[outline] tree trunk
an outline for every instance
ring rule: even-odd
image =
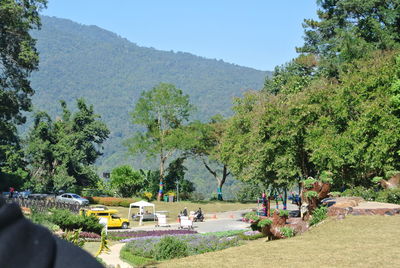
[[[162,155],[160,155],[160,177],[159,192],[157,196],[157,201],[161,202],[163,195],[163,185],[164,171],[164,167],[166,158]]]
[[[217,198],[219,201],[223,201],[222,190],[223,183],[222,180],[218,180],[217,196]]]
[[[227,171],[227,167],[228,166],[224,165],[223,170],[222,179],[217,178],[218,182],[218,199],[219,201],[223,201],[222,191],[222,187],[225,182],[227,177],[230,173]]]

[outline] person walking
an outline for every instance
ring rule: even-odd
[[[12,198],[14,194],[15,189],[12,187],[10,187],[9,190],[9,198]]]

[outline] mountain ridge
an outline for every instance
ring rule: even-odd
[[[58,100],[62,99],[66,101],[70,108],[74,107],[75,98],[84,97],[88,103],[93,104],[96,112],[102,116],[102,120],[108,125],[111,131],[110,138],[104,145],[104,154],[97,163],[101,170],[109,170],[120,164],[134,164],[137,168],[145,166],[144,159],[131,159],[125,155],[126,150],[122,143],[126,138],[130,136],[138,129],[130,123],[129,112],[133,110],[135,101],[139,98],[142,91],[150,89],[161,82],[171,83],[182,89],[184,93],[189,95],[192,103],[197,107],[197,111],[193,118],[205,121],[213,115],[218,114],[225,116],[231,115],[232,98],[241,96],[247,89],[260,89],[264,82],[265,77],[271,73],[214,59],[209,59],[186,52],[178,52],[157,50],[153,48],[142,47],[112,32],[93,25],[89,26],[77,23],[70,20],[53,17],[42,16],[42,30],[32,32],[33,37],[37,39],[37,47],[40,54],[39,70],[32,75],[32,87],[37,91],[33,98],[34,110],[46,110],[53,117],[62,113]]]

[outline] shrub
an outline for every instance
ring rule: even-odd
[[[289,215],[289,211],[287,210],[279,210],[279,216],[282,217],[288,217]]]
[[[289,227],[282,227],[281,226],[280,231],[283,235],[284,236],[287,238],[293,237],[294,235],[295,234],[293,229]]]
[[[377,183],[378,183],[384,178],[380,177],[374,177],[374,179],[373,177],[371,181],[376,184]]]
[[[400,188],[396,188],[398,189],[388,189],[380,191],[377,196],[376,201],[381,202],[392,203],[396,204],[400,204]]]
[[[385,174],[387,179],[389,179],[395,175],[399,173],[400,173],[400,171],[395,170],[391,170],[391,171],[386,172],[386,174]]]
[[[63,239],[77,246],[82,248],[83,247],[85,243],[85,239],[80,237],[80,235],[81,229],[78,230],[70,231],[65,232],[62,236]]]
[[[166,195],[171,196],[176,196],[176,193],[173,191],[168,191]]]
[[[190,193],[188,197],[189,200],[192,201],[196,202],[200,201],[204,201],[205,200],[205,196],[201,193],[195,192],[191,193]]]
[[[271,225],[272,224],[272,220],[267,218],[260,220],[257,224],[258,227],[262,228],[268,225]]]
[[[49,216],[49,220],[55,224],[57,224],[61,229],[66,230],[72,230],[81,229],[87,232],[94,232],[100,234],[103,227],[98,221],[97,217],[91,216],[86,216],[74,214],[67,210],[55,209],[57,210],[51,210],[52,214]]]
[[[336,191],[332,192],[330,192],[329,195],[333,197],[340,197],[341,195],[341,193]]]
[[[377,196],[377,192],[376,192],[372,189],[367,189],[361,186],[358,186],[353,188],[345,190],[342,194],[342,196],[356,196],[361,197],[364,199],[368,201],[373,201],[375,200]]]
[[[314,183],[318,180],[313,179],[315,178],[309,177],[305,180],[304,181],[304,187],[307,189],[313,188]]]
[[[333,182],[332,175],[333,177],[333,173],[328,171],[323,171],[320,176],[320,178],[321,182],[326,183],[331,183]]]
[[[318,196],[318,193],[315,191],[308,191],[305,193],[305,197],[309,199],[314,198]]]
[[[150,192],[145,192],[142,194],[143,198],[144,198],[148,201],[151,201],[153,197],[153,194]]]
[[[312,217],[310,221],[310,226],[316,225],[318,223],[322,221],[327,218],[327,211],[328,211],[327,207],[326,207],[323,206],[318,208],[313,211]]]
[[[246,222],[247,221],[251,223],[259,220],[260,220],[260,217],[255,213],[257,212],[250,212],[246,214],[245,214],[244,218]]]
[[[187,243],[177,238],[170,236],[165,236],[155,245],[154,256],[155,260],[164,260],[182,257],[188,256],[188,247]]]

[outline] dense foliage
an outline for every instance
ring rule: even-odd
[[[108,138],[109,131],[106,125],[98,119],[101,118],[94,113],[94,109],[92,105],[88,106],[83,99],[76,100],[78,110],[73,114],[68,109],[65,102],[60,102],[63,109],[62,116],[53,121],[49,115],[43,111],[36,114],[34,124],[28,135],[26,150],[26,159],[29,164],[31,179],[25,186],[40,191],[46,190],[51,191],[62,189],[69,189],[73,186],[82,186],[95,185],[98,177],[94,170],[91,166],[101,154],[100,149],[101,144]]]
[[[305,20],[305,44],[297,50],[301,53],[297,58],[286,64],[276,68],[272,77],[266,79],[263,91],[247,92],[244,98],[237,99],[234,109],[235,115],[229,119],[222,143],[221,159],[237,177],[246,182],[259,183],[272,187],[292,187],[303,180],[306,187],[312,186],[313,182],[305,178],[314,177],[329,181],[337,190],[358,185],[373,187],[371,179],[375,177],[390,177],[387,175],[400,167],[400,138],[398,131],[400,124],[400,49],[400,2],[396,0],[376,0],[362,1],[340,0],[322,0],[317,2],[319,6],[318,20]],[[311,190],[308,195],[316,195]]]
[[[110,182],[110,186],[115,189],[118,194],[123,197],[131,197],[137,195],[142,189],[145,181],[144,177],[140,172],[135,170],[129,166],[120,166],[112,170],[111,175]]]
[[[389,203],[400,204],[400,189],[387,189],[381,190],[369,188],[366,188],[362,186],[359,186],[345,190],[342,194],[341,192],[341,196],[356,196],[361,197],[365,200],[369,201],[373,201]]]
[[[103,225],[99,224],[98,219],[93,216],[86,216],[74,214],[68,210],[56,209],[51,209],[53,210],[42,212],[38,212],[32,209],[32,215],[30,215],[30,220],[35,223],[42,225],[46,227],[52,231],[56,231],[60,229],[71,231],[80,229],[86,232],[92,232],[100,235]],[[85,234],[82,235],[85,236]]]
[[[53,210],[48,217],[49,220],[60,227],[63,230],[75,230],[80,229],[87,232],[92,232],[100,234],[103,227],[99,222],[98,218],[94,216],[86,216],[82,215],[74,214],[67,210]]]
[[[309,223],[311,227],[312,226],[315,225],[327,218],[327,216],[328,208],[323,206],[318,208],[313,211],[312,217]]]
[[[179,149],[183,150],[186,156],[190,156],[201,162],[209,173],[214,177],[217,183],[217,199],[223,201],[222,188],[230,174],[227,165],[222,162],[220,156],[221,139],[225,129],[225,122],[220,115],[215,115],[209,123],[203,123],[199,121],[195,121],[184,127],[179,129],[177,135],[180,139]]]
[[[400,2],[397,0],[367,0],[363,1],[345,0],[318,0],[319,9],[317,13],[319,20],[307,19],[304,21],[305,33],[305,42],[303,46],[297,49],[300,52],[318,56],[321,60],[320,64],[320,68],[325,75],[331,77],[338,77],[341,71],[348,70],[353,60],[362,58],[371,51],[378,50],[391,50],[399,47],[400,37]]]
[[[42,8],[46,7],[47,0],[34,0],[30,1],[14,0],[2,0],[0,3],[0,106],[0,187],[4,188],[14,182],[17,187],[22,183],[21,179],[27,175],[23,170],[24,164],[20,146],[20,139],[17,134],[17,130],[16,126],[24,123],[26,119],[24,112],[29,111],[31,107],[31,97],[34,92],[30,84],[29,78],[32,72],[38,68],[38,53],[35,46],[37,41],[29,35],[31,30],[40,28],[41,24],[40,18],[38,13]]]
[[[188,95],[183,94],[182,90],[178,89],[173,84],[161,83],[151,90],[142,92],[141,96],[135,105],[133,112],[131,112],[132,119],[132,123],[146,128],[144,132],[136,132],[133,137],[128,140],[127,145],[131,153],[135,154],[140,153],[144,153],[150,158],[158,157],[159,161],[160,188],[157,198],[159,202],[163,192],[163,184],[166,162],[177,150],[181,141],[175,133],[188,119],[194,107],[190,104]]]

